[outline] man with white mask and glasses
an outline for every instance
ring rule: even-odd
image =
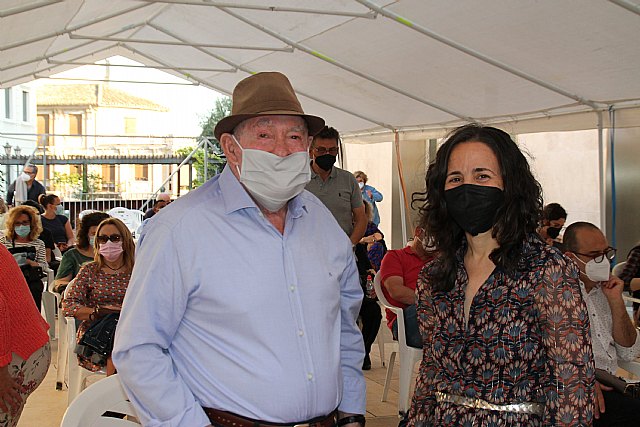
[[[37,166],[28,163],[23,169],[22,174],[18,176],[14,182],[8,187],[6,204],[16,206],[20,205],[23,201],[31,200],[37,203],[39,195],[47,193],[43,185],[35,179],[38,171]]]
[[[564,235],[564,243],[567,256],[575,261],[580,271],[581,290],[588,309],[594,358],[596,370],[596,410],[594,416],[594,426],[623,426],[640,425],[640,399],[632,397],[619,391],[614,386],[620,383],[613,377],[618,369],[618,360],[630,361],[640,356],[640,343],[639,334],[627,312],[622,295],[624,284],[622,280],[610,273],[610,262],[615,257],[616,249],[612,248],[599,228],[589,222],[575,222],[567,228]]]
[[[310,179],[308,151],[312,136],[322,129],[324,120],[304,113],[288,79],[280,73],[264,72],[245,78],[234,88],[232,114],[219,122],[214,130],[228,161],[223,172],[169,206],[143,230],[138,246],[136,263],[119,322],[113,355],[114,364],[144,426],[232,427],[291,426],[327,427],[364,425],[365,383],[361,368],[364,355],[362,337],[355,322],[363,295],[349,240],[320,200],[303,189]]]

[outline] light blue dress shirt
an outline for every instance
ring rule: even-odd
[[[284,234],[279,233],[263,215],[230,170],[226,168],[222,173],[162,210],[145,227],[137,247],[136,262],[117,329],[113,358],[125,389],[145,426],[207,426],[209,422],[201,406],[220,409],[256,419],[281,423],[301,421],[330,413],[336,408],[349,413],[365,414],[365,381],[361,370],[364,354],[362,336],[355,323],[363,296],[350,242],[331,214],[317,198],[306,191],[289,201]]]

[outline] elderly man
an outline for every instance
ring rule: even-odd
[[[325,125],[321,118],[304,114],[287,77],[279,73],[258,73],[238,83],[234,91],[232,114],[219,122],[214,130],[228,161],[222,173],[168,206],[143,232],[138,246],[136,262],[119,322],[113,357],[125,388],[145,426],[227,427],[280,425],[341,426],[357,427],[364,424],[365,384],[361,368],[364,355],[362,338],[355,321],[363,295],[350,242],[323,204],[304,189],[310,175],[307,153],[311,137]]]
[[[8,187],[6,204],[11,205],[18,205],[27,200],[31,200],[38,203],[38,198],[41,194],[45,194],[46,191],[43,185],[35,179],[38,171],[37,166],[28,163],[24,168],[21,176],[20,176]],[[20,195],[20,191],[16,187],[24,183],[26,186],[26,194]]]
[[[618,360],[630,361],[640,356],[640,337],[627,313],[622,294],[624,284],[622,280],[610,274],[610,261],[615,255],[616,250],[610,247],[605,236],[595,225],[585,222],[577,222],[570,225],[564,233],[564,242],[567,256],[574,260],[579,268],[582,293],[588,308],[595,367],[615,376],[618,369]],[[596,408],[594,426],[640,426],[640,399],[633,398],[616,391],[612,388],[596,382]]]
[[[147,219],[151,218],[163,208],[167,206],[167,205],[171,203],[171,199],[169,193],[160,193],[157,197],[152,208],[148,209],[145,213],[143,219]]]

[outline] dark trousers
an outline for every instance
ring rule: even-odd
[[[382,320],[382,316],[380,307],[375,300],[365,297],[362,304],[359,314],[362,324],[362,332],[366,355],[369,355],[371,347],[375,340]]]
[[[405,326],[405,333],[407,345],[416,348],[422,348],[422,337],[418,326],[416,305],[411,305],[402,310],[403,311]],[[394,339],[398,340],[398,329],[397,318],[392,325],[392,334]]]
[[[41,310],[41,306],[42,294],[44,289],[44,285],[42,280],[35,280],[27,283],[35,303],[39,311]]]
[[[605,403],[605,413],[601,414],[599,419],[594,419],[593,427],[623,427],[640,426],[640,400],[629,396],[624,395],[616,391],[603,391]]]

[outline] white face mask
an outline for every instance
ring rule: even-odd
[[[240,181],[255,200],[263,207],[272,213],[281,209],[290,200],[302,192],[311,179],[308,151],[302,151],[283,157],[257,149],[243,149],[233,134],[233,139],[242,151],[242,167],[241,171],[236,164]]]
[[[24,172],[18,177],[23,181],[29,181],[31,178],[32,177],[28,174]]]
[[[365,182],[359,182],[358,184],[360,189],[362,190],[363,189],[365,184],[363,183]]]
[[[601,282],[608,281],[610,277],[610,264],[609,260],[605,257],[601,262],[597,263],[592,259],[586,263],[580,259],[576,255],[576,257],[585,267],[585,273],[589,279],[595,282]]]

